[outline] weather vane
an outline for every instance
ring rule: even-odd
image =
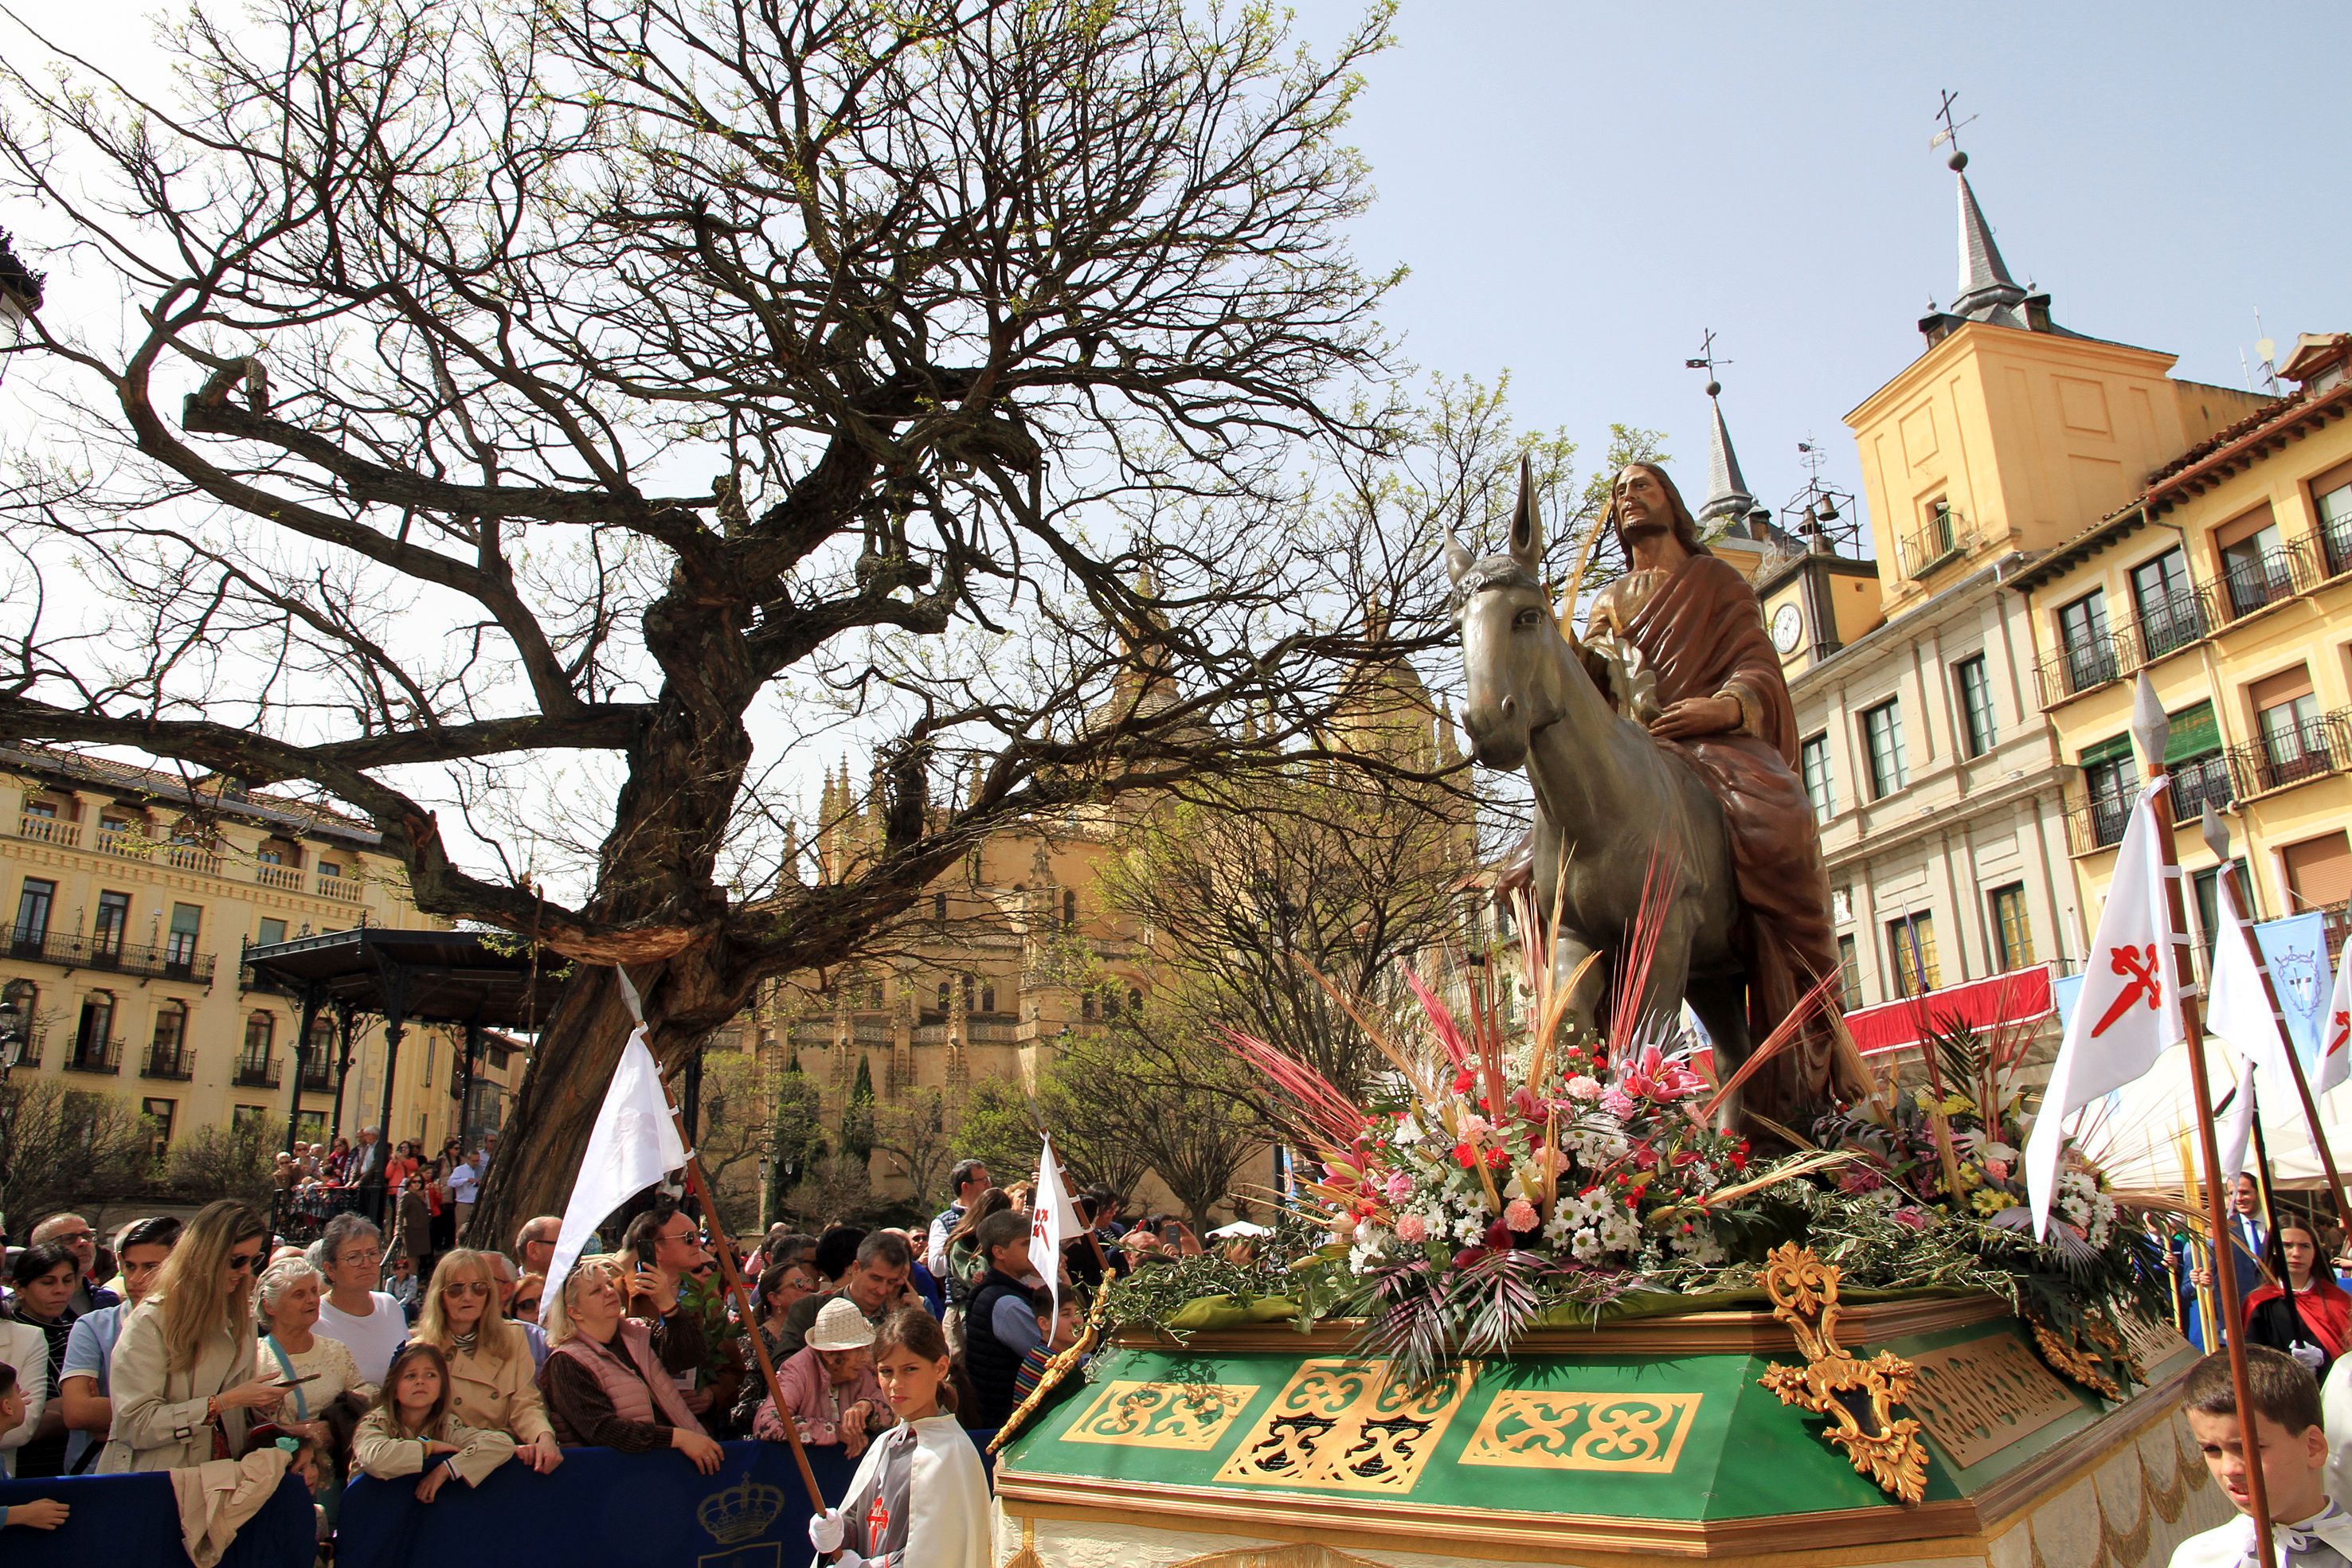
[[[1710,398],[1719,395],[1722,389],[1714,372],[1718,366],[1728,365],[1734,361],[1716,357],[1714,350],[1716,335],[1711,328],[1705,330],[1700,356],[1685,360],[1686,368],[1706,370],[1710,376],[1705,391]]]
[[[1931,139],[1930,151],[1950,142],[1954,150],[1947,162],[1956,172],[1964,170],[1968,161],[1967,154],[1958,147],[1958,131],[1979,118],[1975,115],[1955,121],[1953,114],[1958,94],[1951,89],[1942,89],[1938,110],[1935,117],[1943,126]]]

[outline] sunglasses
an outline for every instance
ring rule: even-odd
[[[245,1272],[252,1270],[260,1261],[262,1253],[256,1252],[233,1252],[226,1259],[227,1267],[234,1272]]]
[[[467,1295],[487,1297],[490,1291],[490,1285],[478,1281],[453,1281],[443,1288],[444,1296]]]
[[[517,1313],[537,1311],[540,1305],[541,1298],[536,1295],[526,1298],[520,1298],[512,1303],[512,1311]]]

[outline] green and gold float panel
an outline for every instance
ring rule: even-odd
[[[2127,1402],[2107,1401],[2054,1372],[2000,1301],[1947,1297],[1848,1307],[1842,1333],[1854,1356],[1891,1352],[1916,1367],[1912,1398],[1895,1413],[1917,1420],[1928,1459],[1925,1494],[1916,1507],[1897,1502],[1823,1437],[1823,1418],[1784,1404],[1759,1381],[1771,1366],[1804,1364],[1788,1328],[1763,1312],[1720,1312],[1537,1333],[1507,1356],[1467,1362],[1433,1388],[1405,1388],[1381,1361],[1360,1358],[1347,1327],[1325,1324],[1307,1335],[1276,1325],[1200,1333],[1184,1344],[1125,1342],[1106,1349],[1090,1376],[1006,1448],[995,1473],[1007,1518],[1083,1514],[1265,1537],[1398,1541],[1439,1529],[1449,1542],[1685,1555],[1769,1554],[1789,1549],[1983,1535],[1997,1520],[2173,1413],[2171,1389],[2195,1355],[2170,1328],[2137,1324],[2131,1333],[2149,1384]]]

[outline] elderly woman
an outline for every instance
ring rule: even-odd
[[[377,1288],[383,1259],[378,1228],[362,1216],[349,1213],[338,1215],[329,1222],[319,1244],[318,1265],[330,1284],[320,1312],[320,1331],[349,1348],[362,1381],[380,1385],[394,1354],[407,1338],[408,1321],[398,1300]]]
[[[445,1357],[449,1381],[449,1413],[469,1428],[504,1432],[515,1440],[518,1458],[542,1475],[561,1463],[562,1454],[533,1379],[538,1365],[520,1325],[502,1316],[494,1307],[499,1285],[489,1258],[476,1249],[454,1249],[440,1259],[425,1295],[412,1343],[433,1345]]]
[[[267,1224],[260,1213],[233,1199],[208,1204],[189,1225],[161,1270],[152,1294],[128,1315],[111,1361],[110,1385],[112,1417],[110,1437],[98,1468],[104,1474],[184,1468],[242,1450],[250,1416],[276,1411],[288,1391],[282,1384],[259,1380],[254,1350],[252,1272],[267,1249]]]
[[[264,1333],[257,1353],[257,1368],[261,1377],[294,1385],[278,1424],[291,1434],[311,1441],[325,1441],[328,1433],[320,1414],[338,1395],[348,1393],[362,1405],[373,1401],[376,1386],[362,1378],[350,1349],[341,1341],[316,1332],[326,1282],[324,1275],[299,1256],[270,1264],[257,1284],[257,1307]]]
[[[717,1472],[724,1453],[686,1407],[675,1379],[664,1370],[653,1350],[647,1325],[625,1316],[625,1289],[633,1260],[615,1254],[582,1259],[541,1306],[551,1353],[539,1375],[539,1385],[556,1438],[567,1446],[599,1446],[631,1454],[675,1448],[706,1475]]]
[[[887,1403],[874,1367],[872,1350],[877,1333],[853,1301],[836,1297],[822,1307],[803,1349],[778,1366],[778,1382],[802,1440],[815,1445],[842,1444],[852,1458],[861,1455],[869,1431],[891,1425]],[[772,1398],[761,1400],[752,1422],[752,1436],[768,1442],[788,1440]]]

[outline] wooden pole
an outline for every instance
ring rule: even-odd
[[[2228,881],[2242,920],[2249,923],[2248,934],[2270,1007],[2280,1022],[2285,1059],[2344,1232],[2352,1237],[2352,1206],[2319,1118],[2317,1108],[2291,1036],[2287,1034],[2273,977],[2257,942],[2252,944],[2247,892],[2236,864],[2226,852],[2220,852],[2222,874]],[[2266,1193],[2269,1173],[2265,1170]],[[2254,1127],[2260,1127],[2258,1113]]]
[[[746,1330],[759,1372],[774,1405],[796,1465],[815,1511],[822,1514],[828,1507],[815,1479],[761,1331],[758,1313],[736,1262],[733,1244],[724,1228],[708,1177],[691,1144],[686,1138],[682,1114],[675,1103],[667,1105],[688,1155],[687,1168],[689,1186],[699,1202],[711,1236],[722,1280]]]
[[[2234,1269],[2223,1249],[2228,1234],[2209,1075],[2204,1055],[2201,998],[2185,977],[2192,974],[2169,789],[2156,794],[2152,812],[2157,832],[2169,929],[2164,937],[2172,944],[2175,976],[2181,977],[2179,1002],[2197,1117],[2200,1151],[2207,1179],[2207,1214],[2212,1245],[2211,1275],[2221,1298],[2220,1329],[2231,1368],[2261,1568],[2276,1568],[2276,1558],[2245,1350],[2245,1333]],[[2164,782],[2164,716],[2144,671],[2139,677],[2134,729],[2141,742],[2147,789]]]

